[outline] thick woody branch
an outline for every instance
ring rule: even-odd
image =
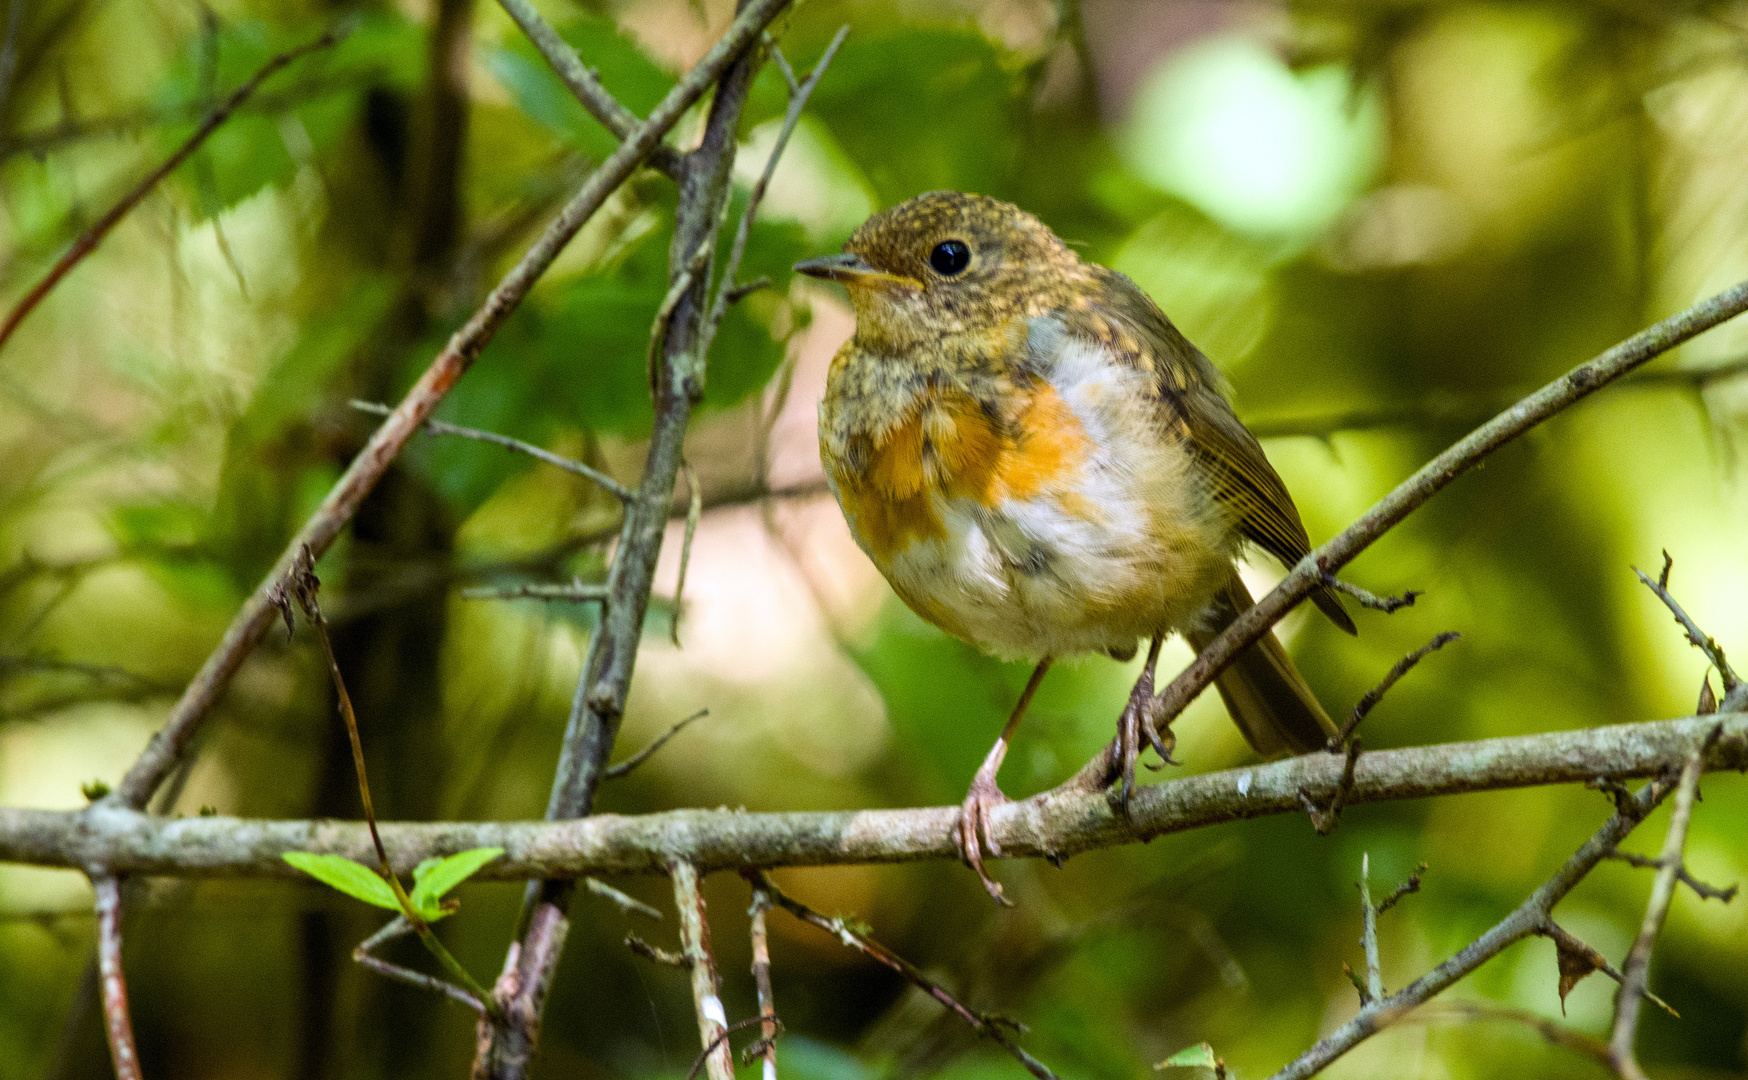
[[[330,546],[398,454],[578,230],[631,174],[686,112],[757,37],[789,0],[753,0],[724,36],[651,113],[648,119],[590,176],[534,244],[451,339],[400,403],[373,435],[309,521],[293,537],[276,565],[247,601],[148,747],[115,790],[116,802],[140,808],[175,765],[240,666],[271,625],[275,614],[270,598],[305,547],[319,557]]]
[[[826,813],[755,813],[686,809],[639,816],[604,815],[575,821],[382,824],[381,832],[397,873],[408,873],[420,860],[482,846],[501,846],[507,853],[480,870],[479,879],[558,878],[600,873],[665,874],[672,861],[685,860],[704,872],[753,866],[830,865],[957,859],[953,835],[958,806]],[[1748,770],[1748,713],[1718,715],[1365,753],[1359,760],[1348,805],[1540,785],[1661,775],[1677,769],[1716,726],[1722,734],[1703,754],[1706,770]],[[76,811],[0,809],[0,861],[75,868],[102,867],[117,873],[210,877],[293,877],[297,873],[280,858],[285,851],[329,852],[368,862],[374,850],[362,824],[331,821],[268,821],[213,817],[164,819],[107,803]],[[1299,791],[1326,793],[1340,783],[1343,760],[1333,755],[1313,755],[1179,779],[1137,789],[1126,817],[1116,814],[1102,793],[1058,790],[995,809],[990,825],[1005,857],[1061,857],[1234,820],[1301,811]]]
[[[1278,585],[1215,638],[1152,702],[1150,717],[1155,725],[1175,717],[1243,650],[1256,642],[1312,591],[1443,488],[1515,438],[1664,352],[1748,310],[1748,283],[1744,281],[1638,333],[1516,403],[1451,446],[1394,489],[1345,531],[1303,558]],[[1115,741],[1081,770],[1069,784],[1086,789],[1103,788],[1113,779],[1118,756]]]

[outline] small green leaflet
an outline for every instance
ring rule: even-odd
[[[447,915],[451,909],[446,909],[439,903],[442,897],[485,865],[504,853],[502,847],[486,847],[466,850],[442,859],[428,859],[420,863],[414,870],[415,885],[410,896],[413,906],[429,920],[441,915],[426,915],[427,909]]]
[[[451,914],[454,908],[441,904],[442,896],[504,852],[501,847],[469,849],[446,858],[425,860],[414,870],[415,886],[409,898],[415,911],[429,923]],[[402,909],[388,883],[375,871],[361,864],[337,855],[286,851],[282,856],[285,861],[338,891],[375,906],[397,912]]]
[[[1210,1044],[1204,1042],[1186,1048],[1172,1055],[1154,1066],[1156,1069],[1198,1067],[1213,1069],[1217,1067],[1217,1060]]]

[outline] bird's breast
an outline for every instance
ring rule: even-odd
[[[1213,561],[1230,560],[1229,528],[1211,518],[1182,451],[1164,439],[1137,377],[1093,353],[1039,374],[1020,373],[988,385],[937,379],[888,381],[872,404],[860,389],[880,382],[841,364],[829,385],[821,426],[822,458],[853,535],[908,605],[929,621],[992,652],[1021,656],[1118,649],[1184,620],[1180,607],[1201,608],[1214,576],[1207,550],[1217,546]]]

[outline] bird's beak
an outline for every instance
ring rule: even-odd
[[[880,270],[867,263],[861,256],[849,252],[818,257],[796,263],[793,267],[794,271],[820,279],[840,282],[848,286],[867,286],[891,284],[920,289],[921,283],[912,278]]]

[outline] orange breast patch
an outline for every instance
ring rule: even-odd
[[[1054,489],[1062,499],[1083,501],[1071,490],[1076,476],[1092,447],[1080,420],[1050,385],[1041,383],[1004,403],[1011,415],[1004,423],[963,390],[950,390],[931,395],[881,441],[862,438],[853,456],[864,463],[861,473],[851,472],[847,462],[834,462],[834,476],[850,524],[882,566],[915,541],[946,538],[946,528],[936,512],[933,496],[972,500],[993,510],[1009,499],[1027,499]]]

